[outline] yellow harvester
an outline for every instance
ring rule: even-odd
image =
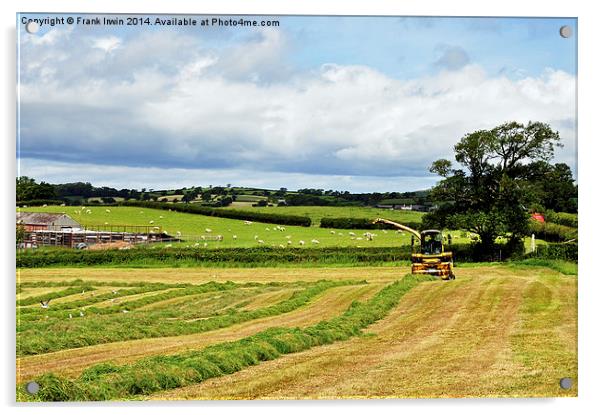
[[[425,230],[420,232],[404,225],[389,220],[378,218],[373,223],[385,223],[393,226],[397,228],[411,233],[412,237],[411,250],[412,274],[428,274],[440,276],[444,280],[456,279],[453,270],[453,259],[451,251],[445,251],[442,232],[438,230]],[[414,249],[414,244],[416,237],[421,245],[419,251]]]

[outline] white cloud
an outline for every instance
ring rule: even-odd
[[[444,70],[434,75],[408,80],[394,79],[368,66],[326,64],[312,71],[293,73],[286,63],[287,41],[280,31],[265,30],[237,45],[217,50],[190,36],[171,33],[147,33],[126,41],[102,36],[93,42],[73,44],[65,36],[59,37],[50,53],[63,57],[60,61],[44,60],[44,72],[30,64],[40,45],[26,44],[21,91],[21,146],[24,156],[85,163],[131,166],[156,166],[186,169],[231,169],[238,171],[280,172],[288,174],[347,177],[391,177],[429,175],[425,172],[433,159],[452,156],[452,147],[465,133],[513,120],[526,123],[530,120],[546,122],[560,132],[566,147],[558,153],[558,159],[575,167],[575,77],[564,72],[550,69],[538,76],[511,79],[503,75],[489,76],[477,64],[464,64],[453,71]],[[71,70],[69,64],[78,60],[80,66]]]

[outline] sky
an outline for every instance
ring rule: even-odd
[[[301,16],[248,16],[244,19],[279,20],[279,27],[207,27],[42,25],[39,32],[29,35],[20,19],[78,15],[25,14],[17,17],[18,37],[18,174],[53,183],[87,181],[97,186],[164,189],[194,186],[225,185],[291,189],[318,188],[357,192],[422,190],[431,187],[439,179],[428,171],[431,162],[440,158],[453,159],[453,145],[469,132],[492,128],[508,121],[547,123],[560,133],[564,147],[557,150],[554,162],[566,162],[576,175],[576,35],[577,19],[540,18],[339,17]],[[560,26],[571,25],[574,36],[565,39],[558,34]]]

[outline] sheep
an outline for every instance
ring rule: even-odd
[[[108,225],[109,223],[108,222],[104,222],[104,225]]]
[[[300,239],[299,243],[302,247],[305,243],[305,241],[301,240]]]
[[[117,295],[119,291],[120,290],[112,290],[112,294],[115,295]]]
[[[270,228],[268,227],[265,228],[266,231],[270,231]]]
[[[237,235],[232,235],[232,237],[235,241],[237,239]]]
[[[125,309],[121,311],[123,312],[121,313],[125,313],[124,314],[129,312],[129,311]]]
[[[87,209],[86,212],[87,214],[91,214],[93,212],[89,209]]]
[[[69,319],[72,319],[73,317],[71,313],[69,313]]]
[[[203,246],[204,247],[206,248],[208,245],[207,243],[204,243]]]
[[[212,229],[208,228],[206,228],[205,231],[207,233],[212,233]]]
[[[256,241],[260,244],[264,244],[264,241],[260,239]]]
[[[47,204],[43,204],[42,207],[47,207],[48,205]]]
[[[161,219],[165,218],[161,215],[158,217]]]
[[[336,232],[333,230],[331,230],[330,233],[334,235]]]
[[[168,244],[164,247],[167,248],[171,248],[172,246],[172,244]]]
[[[320,243],[317,239],[313,239],[312,238],[311,243],[315,244],[319,244]]]
[[[291,235],[288,235],[284,237],[287,239],[291,239]]]
[[[251,225],[253,222],[245,220],[244,223],[244,225]]]
[[[338,235],[339,236],[343,236],[343,234],[339,232]]]
[[[258,235],[255,235],[254,238],[256,240],[259,238]]]
[[[150,220],[149,223],[150,224],[154,224],[154,220]]]
[[[288,240],[287,243],[289,245],[293,244],[292,243],[292,241]]]
[[[197,243],[194,244],[193,247],[197,247],[201,245],[197,242]]]
[[[111,210],[109,209],[105,209],[106,214],[107,213],[111,213]]]
[[[351,236],[355,236],[357,235],[353,232],[349,232],[349,235]]]
[[[41,305],[41,306],[43,309],[47,309],[49,308],[49,304],[51,300],[49,299],[46,301],[40,301]]]
[[[279,245],[280,248],[284,248],[285,246],[281,244],[279,244]]]
[[[181,232],[179,231],[177,231],[176,234],[177,237],[180,237],[181,236]]]
[[[83,311],[80,310],[79,313],[80,317],[84,317],[84,315]]]

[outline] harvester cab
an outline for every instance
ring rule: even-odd
[[[411,242],[411,250],[412,274],[427,274],[440,276],[444,280],[456,279],[453,270],[453,256],[451,251],[446,251],[444,245],[442,232],[438,230],[426,230],[419,232],[407,226],[392,221],[378,218],[373,223],[386,223],[402,230],[408,231],[412,235]],[[419,249],[414,249],[416,238],[419,242]]]

